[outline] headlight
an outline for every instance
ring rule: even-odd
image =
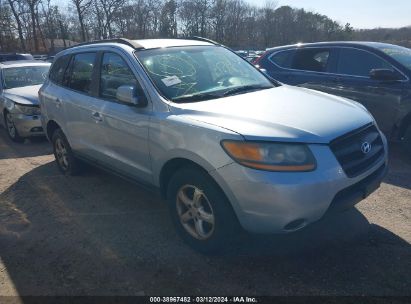
[[[289,172],[302,172],[311,171],[316,168],[316,162],[314,157],[307,145],[290,143],[266,143],[225,140],[222,142],[222,146],[229,156],[242,165],[259,170]]]
[[[30,115],[31,116],[36,115],[40,115],[40,108],[36,106],[27,106],[16,104],[15,105],[16,109],[26,115]]]

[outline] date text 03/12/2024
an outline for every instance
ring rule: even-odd
[[[254,297],[245,297],[241,296],[227,297],[200,297],[150,297],[150,303],[258,303],[258,300]]]

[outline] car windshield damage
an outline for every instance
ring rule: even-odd
[[[25,67],[16,67],[3,69],[3,74],[4,86],[6,89],[10,89],[14,88],[41,84],[46,80],[47,74],[49,70],[49,66],[27,66]]]
[[[404,47],[396,46],[392,45],[394,46],[385,46],[380,48],[381,52],[382,51],[389,56],[403,65],[407,68],[411,70],[411,49],[410,49]]]
[[[260,72],[246,61],[230,51],[222,47],[216,46],[191,46],[189,47],[176,47],[138,51],[136,55],[144,67],[147,73],[161,94],[168,99],[178,103],[194,102],[208,100],[265,89],[273,88],[275,85]]]

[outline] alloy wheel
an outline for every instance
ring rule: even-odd
[[[211,237],[215,228],[215,218],[213,209],[208,199],[202,190],[192,185],[184,185],[177,193],[176,204],[177,212],[180,222],[186,231],[193,237],[199,240],[205,240]]]
[[[69,166],[69,163],[67,149],[62,139],[58,138],[55,141],[55,148],[56,158],[59,164],[64,171],[68,170]]]

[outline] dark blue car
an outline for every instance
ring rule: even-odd
[[[392,140],[402,140],[411,153],[411,49],[390,44],[367,42],[334,42],[332,43],[322,43],[302,44],[268,49],[254,64],[258,65],[261,69],[265,69],[270,76],[286,84],[301,86],[348,98],[360,102],[373,114],[381,130]]]

